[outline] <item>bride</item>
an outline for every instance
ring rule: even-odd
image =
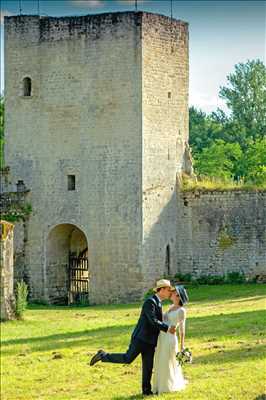
[[[176,360],[176,355],[178,351],[178,341],[177,336],[161,331],[159,335],[158,341],[155,353],[153,381],[153,393],[173,392],[181,390],[185,388],[187,381],[184,379],[181,367]],[[180,351],[184,350],[185,330],[186,311],[183,306],[188,302],[188,294],[183,286],[178,285],[174,287],[170,298],[173,303],[167,312],[163,315],[164,322],[169,325],[173,325],[178,326],[180,339]]]

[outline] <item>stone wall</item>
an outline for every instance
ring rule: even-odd
[[[169,275],[175,268],[176,262],[176,175],[181,173],[186,143],[188,139],[188,23],[156,15],[144,14],[142,28],[142,67],[143,71],[142,82],[143,126],[143,194],[142,198],[143,206],[143,268],[145,276],[145,285],[150,288],[155,280],[165,274]]]
[[[6,162],[10,167],[12,181],[23,180],[31,190],[30,202],[34,211],[29,221],[27,245],[25,251],[25,264],[30,271],[32,298],[49,300],[53,288],[49,288],[47,261],[48,237],[55,226],[72,224],[81,230],[87,238],[92,277],[90,299],[94,302],[107,302],[115,299],[136,298],[142,291],[142,272],[140,264],[142,225],[141,201],[142,191],[142,151],[141,76],[141,13],[111,13],[81,17],[41,18],[34,16],[8,17],[5,21],[5,55],[6,71],[5,80],[6,102]],[[23,80],[26,76],[32,79],[32,96],[23,96]],[[76,190],[68,190],[68,175],[75,175]]]
[[[28,226],[29,216],[31,213],[30,195],[29,191],[21,181],[13,185],[10,178],[10,168],[6,167],[4,170],[0,171],[0,181],[1,185],[0,198],[0,202],[1,216],[3,220],[12,221],[14,224],[14,283],[23,280],[27,283],[30,289],[30,279],[25,262],[25,258],[28,234]]]
[[[0,236],[0,275],[1,279],[0,284],[1,316],[1,320],[8,320],[14,318],[14,307],[15,303],[14,299],[13,278],[13,224],[9,223],[5,221],[1,221],[0,224],[1,231]]]
[[[29,272],[28,267],[26,264],[25,256],[27,251],[28,237],[28,219],[17,221],[14,224],[14,286],[17,282],[22,280],[28,285],[29,295],[31,298],[31,281]]]
[[[175,242],[176,173],[181,170],[185,142],[188,136],[188,39],[187,24],[161,15],[139,12],[124,12],[72,17],[13,16],[5,18],[6,108],[6,162],[10,167],[12,181],[23,180],[30,189],[33,212],[29,221],[27,245],[25,251],[25,264],[30,271],[32,298],[51,300],[51,290],[48,264],[49,255],[47,251],[50,233],[57,226],[72,225],[83,232],[87,240],[91,278],[90,298],[93,303],[138,298],[151,283],[165,272],[166,247],[171,246],[171,264],[175,262]],[[68,190],[68,175],[75,175],[76,190]],[[31,96],[25,95],[24,82],[31,78]]]
[[[227,191],[221,192],[217,191],[207,192],[196,191],[181,193],[178,198],[177,215],[177,272],[186,273],[191,273],[195,276],[212,274],[213,275],[222,275],[234,271],[244,274],[249,277],[265,274],[266,268],[266,192]]]
[[[56,301],[56,297],[66,297],[68,258],[73,246],[83,251],[86,242],[89,261],[91,303],[104,303],[136,299],[161,276],[183,272],[221,274],[232,269],[256,275],[265,265],[265,196],[261,193],[178,193],[175,177],[183,172],[192,173],[188,143],[188,24],[160,15],[142,12],[125,12],[71,17],[10,16],[5,18],[5,132],[6,138],[5,159],[10,168],[10,177],[4,186],[10,189],[10,182],[23,182],[30,190],[29,199],[33,212],[26,224],[20,223],[15,230],[15,248],[16,275],[19,279],[28,275],[32,299]],[[25,89],[25,80],[31,79],[31,92]]]

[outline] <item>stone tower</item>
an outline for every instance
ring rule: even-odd
[[[160,15],[143,12],[123,12],[73,17],[14,16],[5,18],[6,162],[10,167],[13,182],[20,180],[31,190],[30,199],[33,211],[28,226],[28,238],[25,262],[30,278],[32,298],[55,302],[66,298],[69,287],[69,254],[87,255],[89,267],[89,299],[92,304],[136,299],[160,277],[176,271],[177,204],[176,199],[176,176],[182,169],[185,146],[188,139],[188,24]]]

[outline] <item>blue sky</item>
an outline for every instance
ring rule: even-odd
[[[218,106],[226,110],[223,100],[218,98],[219,87],[226,84],[226,76],[234,70],[234,65],[240,62],[245,62],[249,59],[260,59],[265,62],[266,44],[266,1],[245,1],[185,0],[173,0],[173,17],[189,22],[190,40],[190,103],[206,112],[214,111]],[[39,0],[40,14],[53,16],[72,15],[83,15],[114,11],[134,10],[135,0]],[[19,8],[21,4],[23,14],[38,14],[38,0],[1,0],[1,89],[4,90],[3,51],[3,15],[19,15]],[[171,5],[170,0],[138,0],[138,9],[141,10],[170,15]]]

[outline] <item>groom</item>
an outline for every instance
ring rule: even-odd
[[[133,332],[129,347],[126,353],[107,353],[100,349],[92,358],[90,364],[91,366],[100,361],[105,362],[130,364],[140,353],[142,357],[142,391],[144,395],[152,395],[151,386],[151,380],[153,365],[154,354],[157,341],[160,330],[174,334],[177,329],[173,326],[170,327],[162,322],[162,306],[161,301],[170,298],[172,288],[169,280],[161,279],[157,283],[154,289],[155,294],[147,299],[144,303],[141,312],[138,322]]]

